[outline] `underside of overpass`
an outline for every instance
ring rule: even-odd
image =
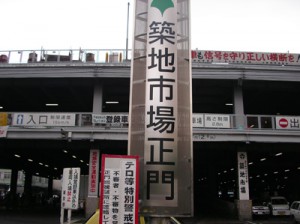
[[[246,151],[248,154],[249,168],[249,181],[250,199],[254,199],[259,198],[267,201],[268,197],[275,195],[283,195],[290,201],[296,200],[300,197],[299,192],[300,165],[299,161],[300,155],[300,144],[280,143],[257,143],[253,142],[249,143],[229,142],[194,142],[193,151],[194,171],[194,198],[195,212],[200,213],[206,210],[202,207],[213,209],[210,206],[213,201],[219,199],[232,202],[237,199],[237,151]],[[28,171],[34,175],[46,177],[52,177],[60,180],[63,168],[68,167],[80,167],[83,175],[88,175],[89,149],[100,149],[101,154],[127,155],[127,141],[123,141],[95,140],[94,142],[86,141],[40,140],[3,139],[0,142],[0,151],[1,155],[0,160],[1,168]]]
[[[213,205],[216,199],[224,200],[233,203],[238,197],[238,172],[237,151],[243,151],[247,152],[248,158],[249,183],[250,199],[258,199],[267,202],[270,196],[277,196],[275,195],[285,196],[291,202],[300,198],[299,186],[300,168],[299,158],[300,158],[299,144],[279,143],[235,143],[229,142],[211,143],[194,143],[194,195],[195,211],[199,213],[204,211],[208,212],[207,209],[211,211]]]
[[[231,141],[213,142],[194,142],[193,150],[195,210],[199,210],[204,206],[206,201],[216,198],[231,201],[237,198],[237,151],[242,150],[248,152],[250,199],[260,197],[264,198],[277,193],[287,197],[291,201],[299,198],[299,165],[299,143],[280,143],[276,141],[277,136],[273,134],[273,143],[264,141],[263,137],[260,143],[252,141],[246,142]],[[96,77],[100,74],[93,73],[94,77],[85,78],[81,77],[57,78],[58,77],[12,78],[8,77],[0,81],[0,100],[6,105],[1,112],[44,112],[93,113],[93,100],[94,82],[98,79],[103,85],[103,102],[118,100],[118,105],[103,104],[103,112],[129,112],[129,76],[123,77]],[[114,140],[110,138],[77,140],[58,139],[35,139],[35,130],[25,130],[32,134],[33,138],[22,139],[22,136],[16,137],[20,132],[14,131],[19,127],[12,127],[9,134],[15,134],[14,138],[0,139],[0,168],[26,170],[35,175],[46,177],[60,178],[64,167],[82,167],[82,174],[88,174],[89,149],[100,149],[101,154],[127,154],[127,140]],[[225,104],[233,102],[234,89],[238,84],[243,89],[244,114],[263,115],[287,115],[300,116],[298,98],[300,91],[300,82],[283,80],[249,80],[226,79],[226,75],[220,70],[220,79],[202,79],[193,74],[193,113],[234,114],[234,108]],[[50,101],[59,103],[58,107],[46,108],[45,103]],[[298,137],[297,131],[287,131],[282,135]],[[203,129],[196,129],[197,133],[204,133],[211,130]],[[257,129],[255,134],[259,135],[263,133]],[[127,134],[125,128],[122,135]],[[276,73],[270,70],[269,73]],[[104,130],[109,135],[108,131]]]
[[[1,155],[0,160],[1,168],[12,169],[27,170],[36,175],[44,177],[51,177],[60,179],[62,174],[63,168],[70,167],[80,167],[82,175],[88,175],[89,165],[89,153],[91,149],[99,149],[102,154],[106,154],[127,155],[127,141],[110,141],[106,140],[82,141],[52,140],[16,139],[2,139],[0,142],[0,153]]]

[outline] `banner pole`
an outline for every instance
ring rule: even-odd
[[[68,209],[68,224],[72,223],[71,222],[71,218],[72,210],[70,209]]]
[[[63,224],[64,222],[64,208],[61,208],[60,220],[60,224]]]

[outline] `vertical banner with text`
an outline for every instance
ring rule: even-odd
[[[146,185],[146,199],[143,204],[151,206],[163,203],[166,206],[177,206],[178,200],[178,176],[177,163],[178,159],[177,132],[178,127],[177,122],[177,113],[178,109],[177,96],[178,91],[177,86],[177,74],[178,70],[177,55],[177,1],[162,4],[162,1],[149,1],[148,6],[148,26],[147,57],[146,78],[145,133],[144,182]]]
[[[79,205],[79,196],[80,176],[80,168],[64,168],[63,173],[62,188],[61,207],[65,209],[71,209],[73,210],[78,209]]]
[[[89,179],[88,192],[88,196],[91,197],[98,197],[99,187],[99,167],[100,151],[98,150],[92,149],[94,150],[90,150],[89,170]]]
[[[192,163],[192,96],[191,91],[192,81],[191,77],[190,30],[190,0],[135,0],[135,23],[133,57],[131,68],[131,80],[128,151],[130,155],[140,155],[140,200],[140,213],[147,216],[193,216],[193,187],[192,180],[193,176]]]
[[[238,181],[239,193],[239,200],[249,200],[249,185],[248,168],[248,164],[247,153],[245,152],[239,152],[237,153],[238,159]]]

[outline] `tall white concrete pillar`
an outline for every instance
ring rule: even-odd
[[[131,93],[130,98],[128,151],[130,155],[140,155],[140,174],[139,178],[140,184],[140,212],[149,217],[193,216],[193,185],[192,180],[193,176],[192,153],[192,91],[190,36],[190,0],[136,0],[135,5],[135,21],[134,40],[132,53],[131,76]]]
[[[235,127],[239,129],[243,129],[245,128],[244,111],[243,93],[242,89],[242,84],[238,85],[234,88],[234,114],[236,115],[235,120]]]
[[[243,151],[239,151],[241,152],[237,152],[237,157],[238,165],[237,163],[238,169],[238,200],[236,200],[236,203],[239,220],[243,221],[244,220],[250,220],[252,217],[252,202],[249,198],[249,178],[247,152]]]
[[[94,89],[93,106],[93,113],[97,114],[98,113],[102,113],[103,101],[103,86],[100,80],[96,80],[94,85]]]

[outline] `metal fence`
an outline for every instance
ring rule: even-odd
[[[127,61],[131,59],[131,50],[126,51],[125,49],[68,49],[70,50],[54,49],[49,50],[43,49],[38,50],[14,50],[0,51],[0,64],[15,64],[38,63],[92,63],[122,63]]]

